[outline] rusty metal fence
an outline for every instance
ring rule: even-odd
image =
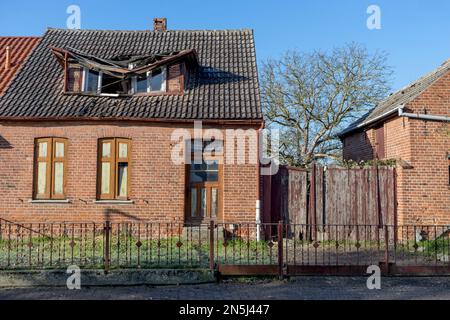
[[[450,226],[403,226],[286,224],[282,222],[262,224],[248,223],[212,223],[199,225],[180,223],[134,222],[106,223],[17,223],[0,219],[0,269],[56,269],[76,265],[82,268],[101,268],[107,272],[111,269],[136,268],[148,269],[155,268],[207,268],[224,275],[277,275],[281,277],[308,274],[324,274],[348,275],[365,274],[368,266],[378,264],[386,274],[450,274]],[[257,239],[258,233],[264,239]]]
[[[82,268],[102,268],[106,271],[112,268],[150,268],[209,267],[209,238],[208,225],[188,225],[181,223],[126,222],[122,223],[17,223],[0,219],[0,269],[53,269],[76,265]]]
[[[368,225],[331,225],[287,224],[281,222],[277,224],[260,224],[260,233],[271,234],[271,238],[263,241],[256,241],[254,237],[258,226],[254,224],[243,224],[233,225],[233,230],[227,225],[217,226],[216,231],[216,247],[214,259],[218,272],[227,275],[274,275],[285,276],[326,274],[331,275],[365,275],[369,266],[378,265],[385,274],[397,275],[450,275],[450,226],[390,226]]]

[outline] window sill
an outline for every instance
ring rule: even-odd
[[[28,201],[30,202],[28,203],[37,204],[68,204],[72,202],[68,199],[63,199],[59,200],[55,199],[33,199]]]
[[[132,200],[95,200],[94,203],[99,204],[134,204],[134,201]]]

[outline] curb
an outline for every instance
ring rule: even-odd
[[[171,285],[194,284],[199,284],[216,282],[216,279],[209,269],[152,269],[130,270],[125,269],[117,270],[112,270],[106,275],[102,269],[81,269],[81,286],[122,286],[145,285]],[[66,283],[71,274],[67,274],[65,270],[18,270],[16,271],[0,271],[0,288],[15,287],[38,287],[42,286],[49,287],[55,287],[66,286]]]

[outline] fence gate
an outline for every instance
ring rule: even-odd
[[[224,231],[226,226],[216,227],[214,262],[218,272],[224,275],[277,275],[281,277],[303,275],[366,275],[369,266],[379,266],[384,275],[450,275],[450,231],[448,226],[414,226],[344,225],[288,224],[280,222],[276,224],[261,224],[262,229],[269,228],[273,238],[263,241],[256,241],[253,233],[257,228],[256,224],[243,224],[235,225],[233,230]]]

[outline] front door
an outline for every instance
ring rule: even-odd
[[[202,154],[195,163],[194,152],[191,152],[191,164],[186,165],[186,185],[187,189],[186,196],[186,222],[205,222],[222,218],[222,167],[221,160],[222,154],[217,152],[213,156]]]

